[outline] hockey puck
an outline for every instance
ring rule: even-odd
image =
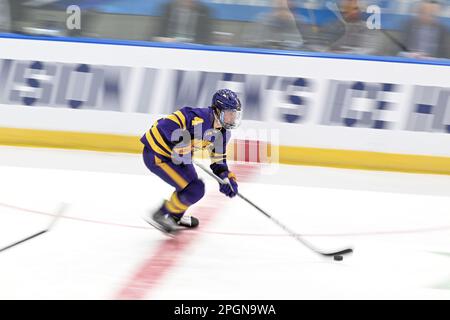
[[[343,260],[343,256],[339,255],[335,255],[334,258],[335,261],[342,261]]]

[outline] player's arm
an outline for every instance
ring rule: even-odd
[[[226,148],[228,143],[230,139],[230,136],[226,130],[221,130],[220,135],[216,135],[215,144],[214,142],[215,147],[210,152],[211,163],[210,167],[213,172],[216,175],[226,182],[226,184],[220,184],[220,191],[229,197],[233,197],[237,194],[238,190],[238,186],[237,181],[235,174],[230,171],[226,159],[227,157],[226,152]]]
[[[146,134],[146,137],[150,145],[154,151],[163,156],[170,158],[172,154],[174,146],[179,143],[182,138],[182,134],[176,134],[176,130],[180,130],[182,131],[186,129],[187,119],[187,112],[183,108],[175,112],[162,119],[158,120]]]

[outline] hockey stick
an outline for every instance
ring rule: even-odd
[[[329,257],[333,257],[337,260],[342,260],[342,256],[353,252],[353,249],[349,248],[337,251],[329,252],[324,252],[320,250],[308,242],[299,235],[294,232],[262,209],[240,193],[238,191],[237,195],[243,200],[252,206],[276,224],[285,231],[292,237],[314,252],[322,256]],[[217,181],[222,184],[228,184],[223,180],[217,176],[201,164],[194,161],[192,162],[209,175]]]
[[[37,237],[51,230],[56,222],[62,215],[66,209],[67,205],[63,203],[64,204],[61,204],[56,214],[52,219],[50,223],[47,227],[47,228],[34,234],[23,239],[15,242],[7,246],[0,249],[0,253],[6,250],[16,246],[27,241]]]

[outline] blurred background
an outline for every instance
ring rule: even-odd
[[[449,55],[450,1],[388,0],[0,0],[0,249],[45,228],[64,202],[69,205],[53,231],[0,254],[0,299],[396,299],[450,299],[450,64]],[[227,155],[233,172],[238,176],[240,193],[325,251],[354,246],[355,254],[342,262],[324,261],[289,237],[272,222],[239,199],[229,201],[219,193],[217,182],[198,170],[208,189],[205,198],[188,213],[200,218],[200,229],[173,239],[166,238],[140,218],[155,210],[174,190],[148,171],[142,160],[142,145],[139,140],[155,121],[185,105],[206,107],[219,87],[237,91],[245,108],[242,127],[234,132]],[[73,13],[80,12],[80,27],[71,28],[69,22]]]
[[[118,39],[207,45],[341,53],[412,57],[417,59],[428,58],[448,59],[450,55],[449,29],[450,25],[450,0],[370,0],[366,1],[348,0],[126,0],[0,0],[0,32],[63,37],[74,37]],[[81,8],[82,21],[80,29],[70,30],[66,27],[67,8],[74,4]]]

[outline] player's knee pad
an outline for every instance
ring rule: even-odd
[[[197,179],[188,184],[182,191],[178,192],[178,196],[182,202],[190,205],[195,203],[197,202],[204,196],[205,192],[205,185],[203,181],[199,179]]]

